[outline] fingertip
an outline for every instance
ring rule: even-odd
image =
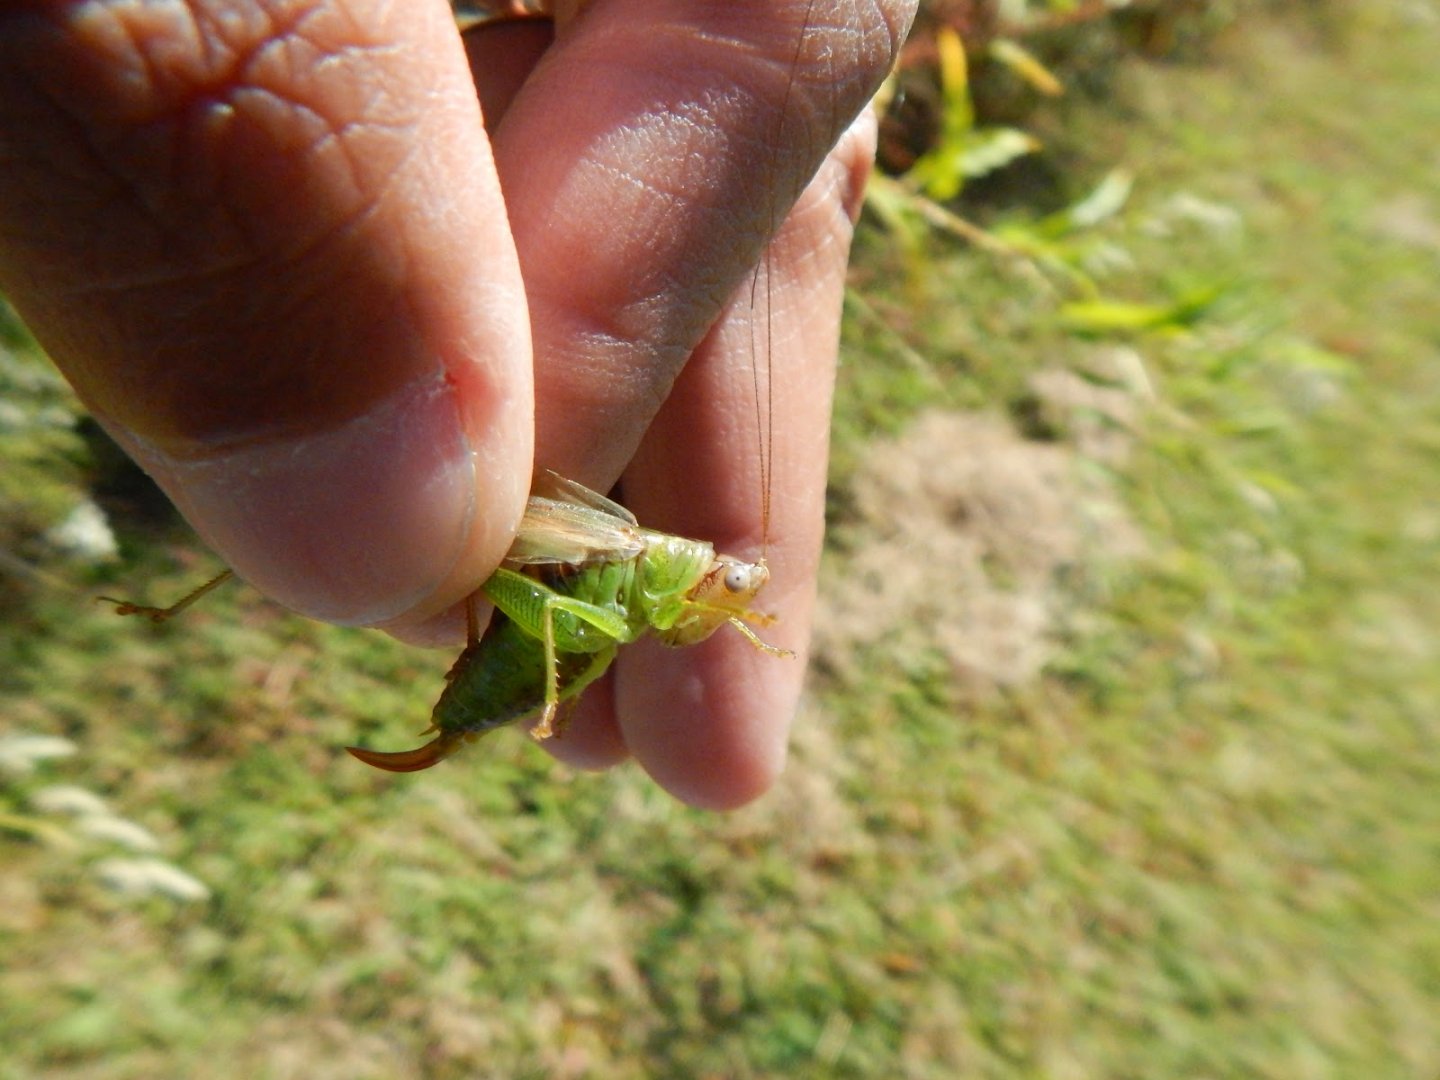
[[[304,20],[227,18],[181,5],[103,5],[84,20],[35,20],[22,57],[0,31],[0,56],[25,61],[0,91],[0,117],[26,116],[33,130],[3,171],[0,202],[0,233],[33,242],[5,245],[0,271],[7,295],[110,433],[152,473],[195,527],[240,575],[290,608],[330,621],[363,625],[421,619],[461,599],[489,574],[505,552],[524,506],[533,455],[533,402],[528,310],[498,180],[453,21],[444,7],[367,3],[306,6]]]
[[[789,732],[797,704],[800,672],[766,666],[794,663],[761,654],[742,639],[716,638],[683,651],[669,650],[650,640],[635,644],[616,673],[616,710],[630,752],[657,783],[683,802],[700,809],[733,810],[760,797],[772,787],[785,767]]]
[[[779,743],[772,754],[741,760],[742,768],[734,768],[726,774],[712,778],[701,778],[698,782],[692,775],[674,786],[661,782],[672,794],[693,808],[721,812],[737,810],[767,795],[778,781],[784,770],[788,754],[786,744]]]
[[[360,415],[338,426],[302,434],[214,448],[202,455],[180,457],[119,427],[112,428],[116,438],[157,480],[201,534],[239,576],[285,606],[310,617],[347,625],[398,624],[434,615],[473,590],[502,558],[523,510],[529,471],[529,441],[521,420],[494,408],[485,443],[477,448],[465,412],[478,406],[464,400],[451,379],[417,379]]]

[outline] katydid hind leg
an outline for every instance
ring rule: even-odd
[[[531,734],[538,742],[560,737],[572,711],[587,688],[608,670],[618,652],[618,643],[595,654],[585,670],[573,678],[560,695],[560,700],[556,710],[547,715],[543,715],[531,729]]]
[[[106,596],[96,597],[97,601],[110,603],[115,605],[116,614],[124,616],[141,616],[157,624],[162,623],[176,616],[214,590],[234,577],[234,571],[226,569],[197,588],[186,594],[173,604],[165,608],[138,604],[127,600]]]

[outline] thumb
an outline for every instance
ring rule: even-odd
[[[0,285],[106,429],[154,476],[200,533],[240,575],[296,611],[342,623],[405,623],[432,614],[463,596],[497,564],[519,519],[529,482],[533,422],[528,323],[515,253],[462,48],[447,6],[437,0],[394,6],[381,0],[313,1],[283,7],[208,5],[34,5],[0,15]]]

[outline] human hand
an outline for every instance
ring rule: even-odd
[[[718,550],[753,554],[762,533],[751,364],[771,350],[775,443],[766,606],[782,617],[775,644],[804,649],[818,552],[828,405],[849,228],[870,152],[866,127],[850,130],[793,213],[790,204],[887,69],[914,7],[910,2],[599,0],[527,71],[544,43],[478,30],[466,51],[441,3],[107,4],[9,6],[0,21],[0,285],[102,424],[160,483],[210,545],[246,580],[300,613],[417,636],[485,579],[506,551],[528,492],[533,462],[603,491],[623,472],[626,501],[647,526],[714,541]],[[593,687],[556,752],[582,765],[606,765],[632,752],[665,787],[697,805],[735,806],[767,787],[778,770],[803,668],[759,655],[731,634],[707,647],[662,653],[645,642],[622,651],[611,688]],[[780,221],[769,285],[754,306],[742,282]],[[494,106],[483,130],[474,90]]]

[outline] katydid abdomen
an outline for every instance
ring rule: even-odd
[[[447,684],[432,712],[432,729],[440,732],[434,740],[415,750],[389,753],[348,747],[350,753],[364,763],[392,772],[410,772],[428,768],[455,751],[463,742],[541,711],[546,701],[546,663],[543,643],[497,611],[484,635],[460,654],[447,677]],[[614,649],[597,654],[562,654],[558,659],[557,676],[561,701],[568,700],[609,665]]]

